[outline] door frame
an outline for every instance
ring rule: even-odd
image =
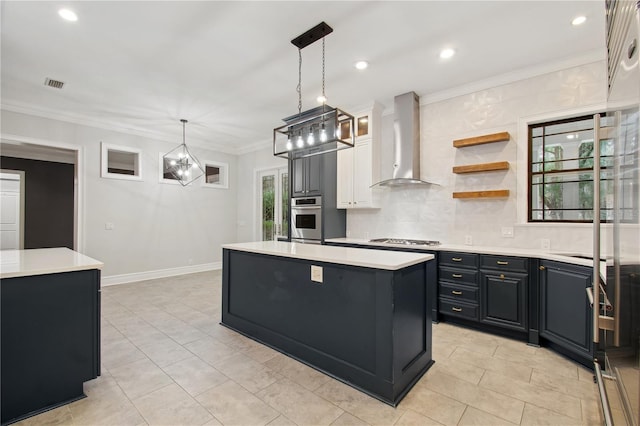
[[[254,169],[253,190],[253,199],[252,232],[254,241],[262,241],[261,228],[259,225],[261,214],[261,204],[259,195],[261,186],[260,183],[260,175],[265,172],[272,170],[275,170],[279,172],[283,170],[289,173],[288,165],[286,166],[265,167]],[[289,175],[289,182],[291,182],[291,178]],[[280,182],[276,182],[277,185]],[[290,194],[289,198],[291,198]]]
[[[82,253],[85,247],[85,236],[83,230],[85,222],[84,213],[84,184],[85,176],[84,153],[84,147],[79,145],[43,139],[27,137],[19,135],[0,133],[0,142],[8,144],[31,145],[43,147],[66,149],[66,150],[75,151],[74,184],[74,234],[73,238],[74,246],[74,250]]]
[[[0,169],[0,174],[14,174],[19,176],[19,217],[19,243],[18,248],[23,250],[24,246],[24,232],[25,210],[25,171],[20,170]]]

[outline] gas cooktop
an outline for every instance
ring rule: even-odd
[[[435,246],[440,245],[440,241],[430,240],[420,240],[410,239],[388,238],[379,238],[375,239],[372,239],[368,242],[384,243],[388,244],[405,245],[416,245]]]

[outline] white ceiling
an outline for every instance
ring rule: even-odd
[[[281,118],[297,113],[298,50],[289,41],[324,20],[335,30],[326,39],[326,89],[328,104],[350,111],[376,100],[389,108],[395,95],[413,90],[425,100],[442,98],[488,82],[493,83],[605,58],[604,1],[343,1],[329,2],[299,1],[290,2],[200,1],[1,1],[1,103],[5,109],[144,134],[163,140],[180,141],[182,132],[180,118],[188,119],[187,142],[231,152],[242,152],[258,144],[270,144],[273,128],[281,125]],[[321,90],[321,41],[303,49],[303,110],[317,106],[315,99]],[[77,22],[63,21],[56,12],[63,6],[73,9],[80,16]],[[448,61],[438,58],[442,47],[453,47],[458,53]],[[66,82],[62,91],[43,85],[46,77]],[[370,62],[369,70],[359,71],[352,66],[360,58]],[[578,14],[589,18],[583,26],[573,27],[570,22]]]

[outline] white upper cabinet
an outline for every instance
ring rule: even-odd
[[[337,208],[376,208],[373,201],[373,191],[369,186],[378,181],[381,107],[376,103],[370,108],[355,115],[355,131],[356,139],[354,148],[338,151],[337,156]]]

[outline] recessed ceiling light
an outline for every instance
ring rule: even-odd
[[[78,17],[76,13],[69,9],[63,8],[58,11],[59,16],[68,21],[70,21],[74,22],[78,20]]]
[[[577,16],[571,22],[573,26],[577,26],[583,24],[588,19],[584,16]]]
[[[444,48],[440,53],[440,58],[444,59],[448,59],[454,56],[455,54],[455,50],[451,48]]]
[[[354,65],[356,69],[361,70],[368,68],[369,64],[367,61],[361,60],[363,61],[357,61]]]

